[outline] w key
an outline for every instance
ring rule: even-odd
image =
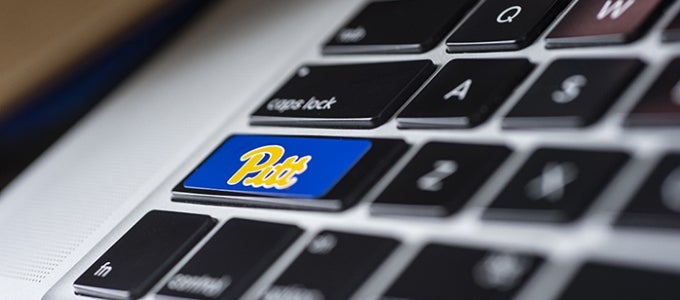
[[[550,34],[546,39],[548,48],[617,44],[628,43],[640,37],[649,26],[654,22],[662,7],[670,1],[660,0],[582,0],[577,3],[568,14]]]

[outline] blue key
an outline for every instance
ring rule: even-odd
[[[244,135],[237,135],[229,138],[195,169],[187,178],[177,185],[173,193],[175,201],[295,208],[334,210],[345,208],[357,201],[363,194],[406,149],[406,144],[401,141],[389,140],[329,138]]]

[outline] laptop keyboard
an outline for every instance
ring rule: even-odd
[[[252,112],[247,127],[259,129],[257,134],[231,134],[172,190],[172,201],[198,205],[228,206],[320,212],[324,214],[352,214],[358,203],[367,203],[370,220],[430,224],[456,217],[470,208],[480,210],[475,218],[484,224],[511,225],[504,231],[511,235],[515,226],[556,226],[571,235],[575,224],[586,224],[603,195],[611,191],[613,182],[629,170],[627,165],[638,163],[637,148],[617,147],[629,129],[672,134],[680,123],[680,58],[670,58],[653,82],[641,88],[638,79],[650,63],[626,50],[626,45],[647,36],[673,1],[653,0],[523,1],[397,1],[370,2],[318,48],[322,59],[301,66]],[[329,227],[308,230],[292,221],[287,224],[235,218],[207,233],[216,221],[208,216],[155,210],[147,214],[74,282],[76,294],[114,299],[135,299],[152,291],[158,299],[237,299],[245,295],[266,300],[307,299],[348,299],[372,284],[378,285],[371,299],[504,299],[545,297],[564,299],[680,299],[680,270],[610,261],[601,255],[583,258],[559,271],[562,262],[554,261],[552,253],[494,245],[482,246],[436,239],[425,239],[410,258],[388,264],[407,242],[396,232],[385,236]],[[605,231],[677,229],[680,223],[680,154],[667,149],[651,172],[628,175],[638,187]],[[456,132],[472,130],[496,121],[502,137],[537,131],[579,141],[586,130],[613,118],[611,110],[633,86],[646,90],[618,127],[623,136],[601,135],[608,145],[560,146],[540,134],[535,148],[525,149],[502,139],[478,142],[456,140]],[[674,47],[680,36],[678,17],[660,32],[657,47]],[[260,290],[247,292],[277,262],[285,267]],[[545,287],[539,275],[549,271],[562,273],[561,280]],[[329,63],[324,60],[358,55],[368,62]],[[327,129],[335,134],[300,135],[296,128]],[[539,40],[544,49],[518,57],[514,51],[535,45]],[[481,193],[489,195],[489,202],[480,207],[469,202]],[[369,61],[376,54],[400,54],[388,61]],[[559,51],[554,60],[536,59],[543,51]],[[593,55],[572,55],[571,50],[589,46]],[[385,135],[374,129],[393,125],[396,135]],[[290,133],[286,135],[259,134],[275,127]],[[519,100],[499,114],[511,96]],[[282,263],[279,258],[291,252],[297,255]],[[442,64],[422,57],[445,57]],[[435,132],[438,138],[413,138]],[[177,265],[193,246],[194,250]],[[305,233],[313,236],[302,242]]]

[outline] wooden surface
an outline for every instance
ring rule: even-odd
[[[57,1],[45,0],[0,0],[0,118],[21,107],[23,101],[67,72],[88,56],[106,45],[144,19],[170,2],[169,0],[61,0]]]

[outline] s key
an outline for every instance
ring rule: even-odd
[[[507,116],[503,122],[504,128],[517,128],[574,127],[583,127],[595,123],[609,108],[623,92],[642,67],[643,63],[635,59],[563,59],[553,62]]]

